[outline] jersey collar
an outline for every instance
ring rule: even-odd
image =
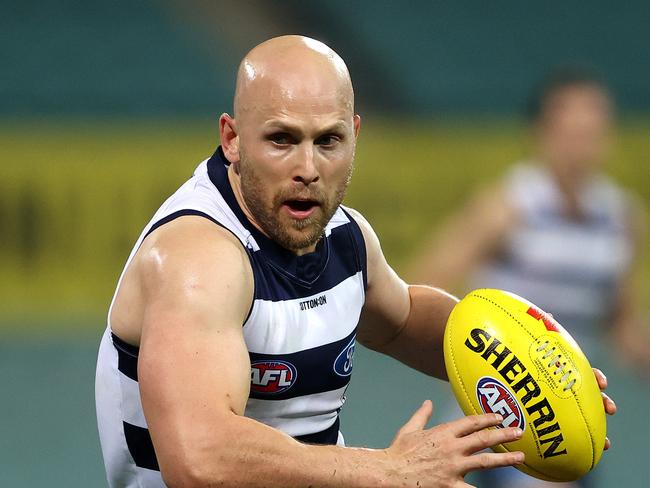
[[[227,175],[230,163],[226,158],[220,145],[207,163],[207,169],[209,178],[221,194],[228,205],[242,225],[250,232],[260,248],[260,250],[269,261],[274,268],[286,276],[306,286],[313,284],[325,270],[330,255],[329,239],[323,237],[317,244],[315,251],[300,256],[281,246],[261,232],[250,222],[237,201]]]

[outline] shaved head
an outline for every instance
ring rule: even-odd
[[[238,69],[234,102],[234,117],[224,113],[220,119],[220,136],[224,154],[230,163],[229,176],[236,197],[248,219],[261,231],[280,245],[299,254],[313,251],[327,224],[342,202],[351,176],[360,121],[360,117],[354,113],[354,94],[348,70],[340,56],[322,42],[302,36],[282,36],[265,41],[254,48],[244,57]]]
[[[353,112],[354,108],[354,98],[352,84],[348,70],[342,58],[334,51],[322,42],[306,37],[294,35],[287,35],[268,40],[255,47],[244,57],[238,69],[234,102],[234,116],[239,119],[249,111],[258,107],[271,99],[284,99],[288,101],[298,99],[302,101],[316,100],[320,97],[335,95]]]

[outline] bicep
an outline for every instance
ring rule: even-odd
[[[369,223],[357,212],[353,210],[352,214],[362,230],[366,247],[368,284],[365,301],[358,330],[357,337],[360,342],[369,347],[375,348],[389,341],[399,332],[399,328],[404,324],[408,315],[410,306],[408,286],[388,264],[382,251],[378,238]]]
[[[222,427],[231,415],[243,415],[249,392],[250,376],[250,365],[243,337],[242,328],[252,295],[252,283],[245,256],[229,243],[215,245],[207,244],[205,249],[192,249],[192,255],[166,257],[162,269],[155,271],[148,278],[143,328],[138,365],[138,375],[143,409],[161,468],[172,466],[181,453],[213,449],[214,443],[221,440]],[[200,260],[193,256],[203,256]]]

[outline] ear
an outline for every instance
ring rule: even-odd
[[[354,131],[355,137],[358,137],[361,125],[361,119],[360,115],[356,114],[353,117],[353,121]]]
[[[233,164],[237,164],[240,160],[239,147],[239,136],[237,130],[236,120],[226,113],[224,113],[220,116],[219,123],[221,145],[225,156],[228,161]]]

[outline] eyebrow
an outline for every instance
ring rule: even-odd
[[[293,124],[278,120],[272,120],[264,124],[265,129],[277,129],[291,133],[303,133],[303,130],[298,126]],[[319,134],[325,134],[333,132],[345,132],[346,128],[346,123],[342,121],[338,121],[318,131]]]

